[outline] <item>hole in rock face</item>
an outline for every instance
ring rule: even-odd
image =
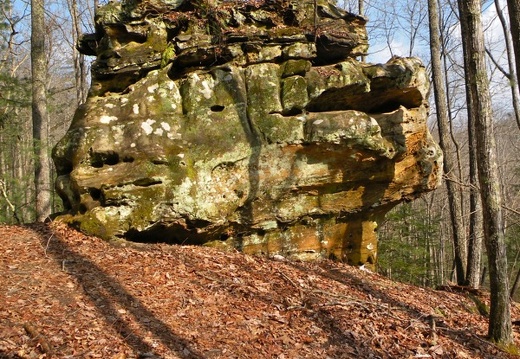
[[[98,201],[100,200],[102,196],[102,192],[100,189],[96,188],[89,188],[89,193],[93,200]]]
[[[296,26],[298,25],[298,21],[296,17],[295,13],[296,12],[291,9],[287,9],[283,14],[283,20],[285,25],[288,26]]]
[[[84,204],[80,204],[79,209],[79,213],[81,214],[85,214],[87,212],[87,208]]]
[[[216,112],[222,112],[225,108],[225,106],[218,105],[214,105],[210,107],[211,111]]]
[[[92,167],[97,168],[102,168],[105,164],[108,165],[115,165],[119,163],[119,156],[117,153],[113,152],[95,152],[91,151],[90,157],[91,155],[90,162]]]
[[[227,233],[224,233],[220,235],[220,240],[225,241],[231,236]]]
[[[119,155],[116,153],[110,153],[109,155],[108,153],[105,159],[105,164],[110,165],[117,165],[115,164],[119,163]]]

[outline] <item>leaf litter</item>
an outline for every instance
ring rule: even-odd
[[[126,243],[116,246],[94,237],[89,237],[61,224],[53,223],[24,226],[0,226],[0,358],[103,358],[120,359],[143,358],[485,358],[514,358],[486,340],[487,318],[479,314],[474,300],[464,291],[433,290],[395,282],[377,274],[340,263],[325,260],[311,263],[222,252],[206,247]],[[520,306],[512,303],[513,318],[520,318]],[[478,292],[479,299],[489,305],[489,296],[484,292]],[[520,347],[519,327],[514,326],[515,344]]]

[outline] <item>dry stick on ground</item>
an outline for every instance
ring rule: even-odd
[[[52,353],[52,348],[50,345],[43,336],[39,332],[33,324],[29,323],[25,323],[23,326],[28,335],[35,341],[40,345],[40,347],[44,354],[48,354],[51,355]]]

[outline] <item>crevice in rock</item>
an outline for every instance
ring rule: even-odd
[[[155,165],[167,165],[170,163],[166,160],[160,159],[153,159],[152,161],[151,159],[151,163],[153,163]]]
[[[180,220],[175,223],[168,223],[166,222],[153,224],[148,228],[143,230],[139,230],[132,228],[124,234],[124,238],[137,243],[161,243],[185,245],[200,245],[212,240],[218,239],[220,235],[217,233],[201,230],[203,228],[209,225],[209,222],[201,220],[192,221],[188,220],[184,221]]]
[[[397,89],[359,93],[360,89],[360,85],[353,85],[343,88],[336,88],[327,90],[311,101],[306,108],[309,112],[316,112],[339,111],[354,110],[369,113],[383,113],[392,112],[398,109],[402,106],[408,109],[422,106],[423,99],[422,94],[416,89]]]
[[[143,178],[135,181],[132,184],[139,187],[148,187],[156,185],[160,185],[164,183],[162,182],[164,181],[152,178]]]
[[[280,113],[283,116],[294,116],[301,115],[304,111],[303,109],[296,107],[292,107],[292,108],[285,110]]]

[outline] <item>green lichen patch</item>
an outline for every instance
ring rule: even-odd
[[[310,61],[306,60],[289,60],[285,62],[281,67],[282,71],[281,78],[298,75],[303,76],[310,70],[312,65]]]
[[[279,143],[292,144],[304,142],[304,126],[305,118],[303,115],[299,116],[284,116],[280,114],[267,114],[257,120],[256,123],[257,127],[263,138],[268,143]]]
[[[298,76],[291,76],[282,80],[282,87],[281,94],[283,109],[283,113],[301,113],[308,103],[307,83],[304,77]]]

